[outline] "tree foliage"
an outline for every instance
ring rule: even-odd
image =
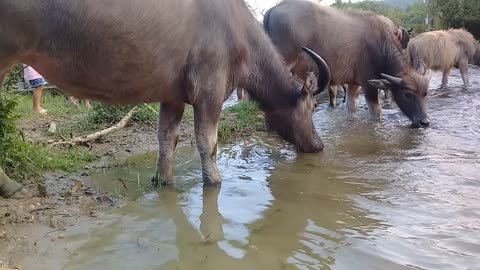
[[[434,22],[434,26],[436,29],[459,28],[465,28],[474,34],[478,38],[480,38],[480,0],[428,0],[428,7],[429,11],[432,15]]]
[[[331,6],[342,9],[354,9],[369,10],[388,17],[397,24],[406,27],[412,27],[416,34],[429,30],[426,21],[428,15],[431,21],[431,30],[437,29],[460,28],[464,27],[471,32],[478,38],[480,38],[480,0],[433,0],[401,1],[397,0],[379,1],[368,0],[364,1],[356,2],[337,0]]]
[[[345,9],[369,10],[378,14],[386,16],[399,25],[406,27],[411,27],[414,29],[414,33],[424,32],[426,28],[425,21],[426,16],[427,12],[427,5],[422,2],[416,2],[412,5],[410,5],[405,9],[398,7],[393,6],[387,2],[367,0],[368,1],[352,2],[350,1],[346,2],[341,0],[337,0],[332,6],[338,8]],[[404,5],[403,1],[401,6],[405,6]],[[390,3],[394,3],[391,0]]]

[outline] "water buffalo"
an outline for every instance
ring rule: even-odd
[[[384,20],[370,12],[358,11],[343,11],[321,5],[313,2],[300,0],[286,0],[269,10],[264,17],[264,28],[290,68],[295,67],[296,64],[309,61],[297,47],[304,46],[312,48],[322,56],[331,69],[331,85],[349,84],[347,91],[347,118],[352,119],[357,108],[360,85],[364,90],[369,110],[374,119],[379,119],[381,115],[378,89],[390,89],[398,106],[410,119],[415,127],[431,125],[427,115],[424,103],[428,88],[430,77],[423,65],[419,64],[416,70],[411,68],[407,58],[399,43],[392,34],[390,28],[385,24]]]
[[[468,69],[468,63],[480,64],[479,58],[480,52],[479,46],[471,33],[463,29],[451,29],[449,30],[442,30],[422,33],[415,37],[409,44],[407,51],[412,65],[416,65],[419,61],[423,61],[429,69],[443,71],[443,75],[441,88],[446,88],[448,83],[448,78],[451,68],[455,67],[459,68],[464,84],[465,89],[469,86]]]
[[[365,17],[366,16],[372,16],[377,18],[384,22],[389,28],[391,32],[394,36],[395,38],[400,44],[403,49],[406,49],[408,44],[410,40],[410,35],[413,29],[407,30],[403,27],[401,27],[396,24],[389,18],[385,16],[381,15],[377,15],[376,13],[370,12],[364,12]]]
[[[406,28],[400,27],[394,23],[391,19],[382,15],[378,15],[374,13],[367,13],[366,11],[365,15],[377,16],[385,23],[386,23],[394,37],[398,41],[402,48],[402,49],[406,49],[410,40],[410,36],[413,29],[407,30]],[[338,89],[338,87],[333,85],[329,85],[330,105],[334,108],[336,104],[336,100]],[[390,91],[384,89],[385,99],[390,100],[391,98]],[[346,86],[342,85],[342,89],[346,90]],[[345,95],[343,102],[345,102]]]
[[[174,150],[179,138],[179,127],[186,104],[192,104],[194,111],[196,140],[201,159],[204,184],[208,185],[220,183],[221,179],[216,163],[217,129],[223,103],[237,86],[246,90],[252,98],[258,101],[270,126],[286,140],[292,143],[302,152],[320,152],[324,146],[313,125],[312,116],[315,105],[314,93],[327,85],[330,79],[328,67],[319,55],[308,49],[304,49],[318,65],[319,74],[318,79],[311,73],[301,86],[291,77],[280,56],[243,1],[205,0],[188,1],[168,0],[107,1],[87,0],[70,1],[48,0],[39,1],[33,0],[18,1],[0,0],[0,81],[13,64],[20,62],[33,66],[51,82],[75,97],[102,101],[111,104],[133,104],[161,102],[158,130],[159,154],[156,178],[163,184],[174,184],[173,170]]]

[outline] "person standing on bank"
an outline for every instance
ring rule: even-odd
[[[24,78],[26,82],[27,80],[33,89],[34,87],[33,94],[33,110],[38,113],[46,115],[48,111],[41,107],[41,100],[44,87],[47,83],[45,79],[34,69],[30,66],[24,65]]]

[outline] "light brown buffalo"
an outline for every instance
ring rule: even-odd
[[[430,77],[423,65],[419,64],[416,70],[411,68],[407,58],[397,39],[392,34],[391,28],[385,23],[385,19],[370,12],[354,11],[343,11],[308,1],[296,0],[286,0],[269,10],[264,17],[264,27],[286,62],[291,69],[299,65],[308,65],[308,60],[298,47],[303,46],[311,47],[323,57],[331,69],[331,85],[349,84],[347,91],[347,118],[352,119],[358,105],[358,100],[360,85],[364,90],[369,110],[374,119],[379,119],[381,115],[378,88],[391,90],[396,103],[416,127],[430,125],[424,103],[428,88]]]
[[[252,98],[258,101],[269,123],[283,138],[297,146],[298,150],[304,152],[320,152],[324,146],[314,127],[312,119],[315,103],[313,96],[318,87],[324,88],[330,79],[328,67],[322,59],[311,50],[305,49],[318,65],[320,75],[317,80],[314,75],[309,75],[302,87],[290,75],[269,39],[252,15],[243,1],[205,0],[188,1],[168,0],[138,0],[134,1],[114,0],[102,1],[92,0],[63,1],[59,0],[0,0],[0,81],[13,64],[21,62],[33,66],[52,83],[65,90],[67,94],[80,98],[97,100],[112,104],[133,104],[162,102],[158,129],[159,153],[156,180],[166,185],[174,183],[174,150],[179,138],[179,127],[186,104],[191,104],[194,110],[196,142],[201,158],[204,184],[218,184],[221,180],[216,161],[217,139],[217,129],[223,103],[237,86],[245,89]]]
[[[446,88],[448,84],[448,78],[450,71],[453,67],[459,68],[464,84],[465,89],[469,86],[468,67],[468,63],[480,64],[480,47],[471,33],[463,29],[452,29],[448,30],[442,30],[422,33],[417,36],[409,43],[408,49],[411,65],[417,65],[419,61],[423,61],[429,69],[443,71],[443,75],[441,87]]]

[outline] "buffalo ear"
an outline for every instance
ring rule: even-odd
[[[299,96],[302,97],[313,96],[317,91],[317,80],[315,76],[312,72],[309,72],[301,90]]]
[[[425,76],[428,80],[429,82],[431,80],[432,74],[431,70],[429,68],[424,75],[424,78]]]
[[[417,73],[423,76],[425,76],[427,72],[427,69],[425,63],[423,61],[419,60],[417,64],[416,69]]]
[[[371,79],[373,80],[368,80],[368,83],[374,87],[378,89],[384,90],[388,90],[392,88],[392,85],[388,80],[384,79]]]

